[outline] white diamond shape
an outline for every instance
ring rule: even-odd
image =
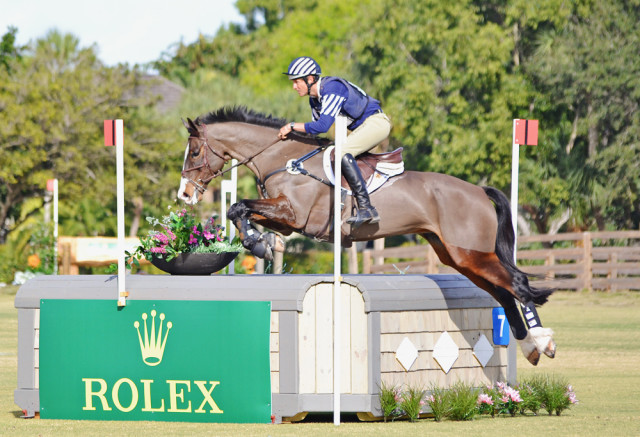
[[[449,371],[459,356],[459,349],[449,334],[445,330],[434,346],[433,357],[445,373]]]
[[[418,356],[418,350],[410,340],[406,336],[402,341],[398,348],[396,352],[396,358],[405,370],[405,371],[409,371]]]
[[[481,335],[478,341],[475,345],[473,351],[474,355],[483,368],[488,362],[494,354],[494,348],[483,333]]]

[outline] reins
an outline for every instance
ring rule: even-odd
[[[208,158],[208,154],[205,150],[204,161],[202,164],[183,170],[181,174],[183,178],[184,178],[194,185],[195,189],[201,193],[206,191],[205,185],[213,179],[230,171],[234,168],[246,164],[254,158],[282,140],[278,136],[278,138],[254,154],[235,164],[223,171],[219,170],[215,172],[212,172]],[[204,144],[209,151],[219,158],[226,162],[227,160],[224,156],[215,151],[212,146],[208,143],[208,139],[206,133],[206,124],[202,124],[203,130],[202,138],[200,137],[190,136],[189,139],[193,138],[202,139]],[[198,170],[204,167],[212,173],[210,176],[204,179],[199,179],[199,182],[187,177],[186,173],[194,170]]]

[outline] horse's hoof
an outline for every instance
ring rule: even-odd
[[[552,337],[553,336],[553,332],[550,328],[536,327],[529,330],[532,337],[537,350],[539,354],[544,354],[553,359],[555,355],[556,346],[554,341]]]
[[[285,244],[283,239],[278,235],[274,234],[275,238],[274,247],[273,245],[273,250],[277,252],[284,252],[285,250]]]
[[[550,340],[547,346],[544,351],[544,354],[550,358],[554,358],[555,357],[556,349],[556,343],[552,340]]]
[[[540,355],[538,351],[534,349],[526,358],[531,364],[535,366],[538,364],[540,357]]]

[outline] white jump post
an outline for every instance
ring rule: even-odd
[[[124,203],[124,173],[123,150],[123,140],[124,136],[123,127],[123,120],[120,119],[116,120],[105,120],[104,124],[105,146],[116,146],[116,168],[117,190],[117,228],[118,250],[118,299],[117,303],[120,308],[126,306],[126,301],[127,293],[125,287],[125,276],[126,272],[125,259],[125,253],[126,248],[125,241],[125,226]]]
[[[229,241],[232,241],[235,236],[235,226],[231,223],[227,223],[227,194],[231,195],[229,205],[234,205],[237,201],[237,160],[233,159],[232,164],[231,176],[230,180],[223,180],[221,183],[221,223],[225,228],[225,232],[228,237]],[[231,262],[228,266],[228,273],[231,274],[235,273],[235,269],[234,262]]]
[[[538,120],[531,120],[513,119],[512,150],[512,172],[511,195],[511,207],[512,223],[515,235],[513,253],[515,263],[517,259],[517,233],[518,189],[519,167],[519,145],[537,145],[538,141]]]
[[[538,137],[538,120],[531,120],[513,119],[512,148],[512,172],[511,195],[511,211],[514,234],[513,260],[515,265],[517,262],[517,234],[518,195],[519,161],[519,145],[537,145]],[[511,334],[511,340],[508,347],[508,354],[510,362],[516,362],[517,349],[515,345],[513,334]],[[509,366],[509,373],[506,377],[510,383],[516,383],[516,366]],[[520,302],[516,301],[517,305]]]
[[[341,156],[342,146],[346,139],[347,135],[347,119],[343,116],[337,116],[335,123],[335,158],[334,211],[334,293],[333,337],[334,343],[333,351],[334,355],[333,364],[333,387],[334,425],[340,425],[341,417],[341,405],[340,401],[341,389],[341,341],[340,337],[341,329],[341,302],[340,295],[342,278],[341,273],[341,229],[342,225],[341,216],[342,209],[341,188]]]

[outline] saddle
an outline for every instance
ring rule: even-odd
[[[374,153],[366,152],[356,157],[357,164],[364,179],[367,183],[367,191],[370,193],[381,187],[390,177],[398,175],[404,172],[404,164],[402,154],[404,148],[401,147],[393,151],[385,153]],[[334,147],[332,146],[325,151],[323,159],[323,166],[327,177],[335,186],[335,176],[334,172],[335,158]],[[342,176],[341,186],[349,192],[349,186],[345,178]]]

